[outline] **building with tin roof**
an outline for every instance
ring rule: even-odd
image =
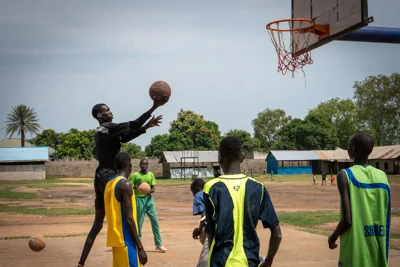
[[[45,164],[49,158],[48,151],[48,147],[0,147],[0,180],[44,180],[46,176],[46,171]]]

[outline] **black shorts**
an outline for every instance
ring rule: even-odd
[[[104,211],[105,208],[104,203],[104,191],[107,183],[109,179],[110,178],[116,175],[116,173],[114,169],[109,168],[97,167],[94,181],[95,197],[95,206],[96,212],[103,211]]]

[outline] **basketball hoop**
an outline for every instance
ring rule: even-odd
[[[300,69],[303,71],[303,66],[314,63],[311,57],[311,52],[308,47],[311,34],[316,34],[322,39],[329,35],[329,26],[318,25],[317,26],[313,20],[304,18],[295,18],[291,19],[286,19],[274,21],[266,25],[266,29],[268,30],[270,37],[278,55],[278,71],[285,75],[287,71],[291,71],[294,75],[295,70]],[[295,51],[306,51],[298,55]]]

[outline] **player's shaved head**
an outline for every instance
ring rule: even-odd
[[[131,158],[129,154],[124,152],[121,152],[117,154],[115,158],[115,164],[118,171],[119,169],[119,171],[127,169],[130,166],[131,162]]]
[[[219,154],[221,159],[226,160],[230,162],[235,161],[241,161],[243,156],[242,153],[242,146],[240,141],[237,137],[231,136],[226,136],[221,142],[219,148]]]
[[[350,138],[349,143],[348,150],[350,158],[356,158],[354,157],[364,158],[368,158],[372,151],[374,146],[374,141],[373,136],[369,134],[364,132],[360,132],[356,134],[355,134]]]

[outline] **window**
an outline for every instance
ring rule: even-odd
[[[379,168],[379,162],[376,162],[376,168],[380,169]]]
[[[388,162],[385,162],[384,165],[385,170],[388,170]]]

